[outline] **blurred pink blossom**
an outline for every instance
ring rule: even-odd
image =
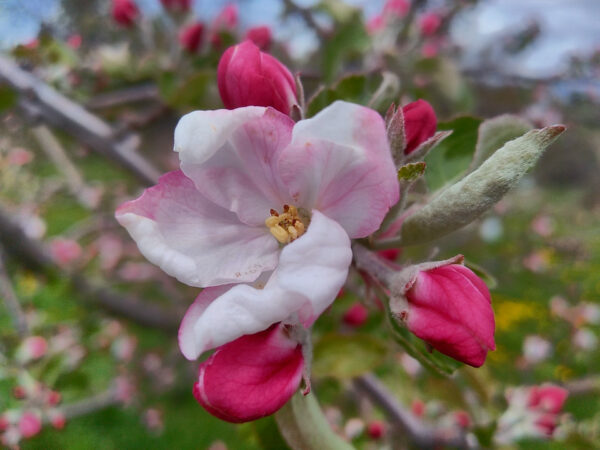
[[[82,253],[82,249],[78,242],[71,239],[63,238],[59,237],[54,239],[50,243],[50,252],[53,259],[59,266],[67,266],[69,265],[81,257]]]

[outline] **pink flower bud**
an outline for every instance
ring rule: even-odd
[[[214,20],[212,24],[212,28],[218,30],[232,30],[237,26],[238,22],[238,10],[236,4],[228,4],[223,8]]]
[[[80,34],[73,34],[66,41],[68,46],[75,50],[79,49],[82,43],[82,38]]]
[[[471,419],[469,415],[466,411],[462,410],[456,410],[453,415],[455,421],[458,426],[464,429],[470,428],[471,424]]]
[[[30,336],[25,339],[22,344],[19,352],[22,360],[27,361],[40,358],[45,354],[48,348],[47,342],[44,337],[38,336]]]
[[[133,25],[137,18],[139,14],[139,10],[136,4],[131,0],[113,0],[111,10],[113,19],[121,26],[129,27]]]
[[[267,51],[270,48],[272,39],[270,27],[266,26],[259,26],[248,29],[246,33],[246,38],[254,43],[261,50]]]
[[[377,254],[381,257],[390,261],[395,261],[399,255],[402,251],[402,249],[398,248],[391,248],[393,249],[382,250],[377,252]]]
[[[431,11],[426,13],[421,16],[418,23],[421,34],[425,36],[431,36],[435,34],[438,30],[442,22],[441,16],[436,12]]]
[[[408,0],[387,0],[384,6],[383,11],[385,16],[391,16],[397,18],[401,18],[405,16],[408,12],[410,8],[410,4]]]
[[[0,415],[0,432],[4,431],[9,427],[10,423],[10,422],[4,413],[3,415]]]
[[[535,409],[554,414],[558,414],[561,410],[568,395],[568,391],[558,386],[547,384],[548,385],[534,386],[530,389],[528,401],[528,407],[531,409]]]
[[[416,417],[421,418],[424,416],[425,412],[426,405],[423,401],[419,399],[414,399],[411,405],[411,411]]]
[[[164,8],[171,11],[176,12],[186,12],[190,10],[191,4],[191,0],[160,0]]]
[[[211,357],[200,365],[198,381],[194,386],[193,393],[197,400],[207,411],[220,419],[235,423],[250,421],[272,414],[283,406],[297,390],[302,376],[304,362],[300,344],[288,337],[286,329],[280,324],[276,324],[264,331],[251,335],[247,335],[220,347]]]
[[[63,429],[66,423],[66,418],[63,413],[57,410],[52,410],[48,413],[49,417],[50,423],[52,427],[58,430],[59,430]]]
[[[347,310],[343,316],[344,323],[350,326],[355,327],[359,327],[367,321],[368,317],[368,311],[366,307],[360,302],[356,302]]]
[[[368,436],[372,439],[378,439],[382,438],[385,433],[385,424],[381,421],[373,421],[367,425],[367,432]]]
[[[484,362],[488,351],[495,349],[494,335],[495,325],[489,290],[483,281],[470,270],[462,265],[451,262],[461,261],[460,257],[438,263],[427,263],[408,269],[400,273],[399,283],[403,284],[400,288],[400,292],[393,298],[391,306],[395,315],[406,324],[409,330],[441,353],[475,367],[481,366]]]
[[[33,412],[29,411],[25,411],[19,420],[18,427],[20,432],[23,437],[28,438],[33,437],[41,431],[42,426],[41,421],[39,416]]]
[[[51,406],[56,406],[61,400],[61,395],[58,391],[49,390],[46,396],[46,402]]]
[[[196,53],[201,46],[202,42],[204,27],[202,23],[198,22],[191,25],[182,28],[179,34],[179,41],[181,45],[184,49],[190,53]]]
[[[50,244],[50,253],[54,261],[61,266],[66,266],[77,260],[81,256],[82,252],[81,246],[74,240],[62,238],[55,238]]]
[[[402,109],[404,117],[404,122],[406,141],[406,145],[404,153],[408,155],[418,147],[422,143],[434,135],[437,127],[437,121],[435,113],[431,105],[425,100],[420,99],[404,106]]]
[[[366,29],[368,33],[368,34],[373,35],[385,28],[385,20],[383,16],[384,15],[378,14],[367,21],[366,25]]]
[[[289,114],[293,105],[297,103],[296,96],[296,86],[293,76],[285,66],[271,55],[261,52],[255,44],[250,41],[246,41],[226,50],[219,61],[218,70],[218,85],[221,97],[226,108],[231,109],[248,106],[270,106],[285,114]]]
[[[32,161],[34,156],[32,152],[23,148],[18,147],[11,150],[8,154],[7,160],[10,165],[18,166],[22,166]]]

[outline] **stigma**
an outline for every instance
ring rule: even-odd
[[[285,204],[283,207],[283,211],[280,215],[277,210],[271,209],[270,212],[270,216],[265,220],[265,224],[271,233],[277,240],[280,244],[288,244],[304,234],[306,230],[305,222],[299,213],[297,207]]]

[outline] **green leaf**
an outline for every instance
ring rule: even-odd
[[[426,163],[424,162],[418,162],[416,163],[410,163],[403,166],[398,170],[398,180],[407,182],[411,183],[415,181],[425,173]]]
[[[312,368],[313,374],[317,376],[332,376],[339,379],[350,379],[372,370],[382,363],[386,355],[387,351],[385,343],[369,335],[350,335],[328,334],[319,340],[314,347],[314,358]]]
[[[429,369],[432,373],[445,377],[452,375],[457,369],[463,366],[463,364],[432,349],[422,340],[413,335],[407,328],[399,324],[394,317],[390,317],[394,334],[394,338],[398,344],[400,344],[409,355],[416,359],[425,367]]]
[[[337,24],[334,34],[326,41],[323,50],[323,61],[322,66],[324,79],[329,82],[334,78],[344,64],[353,60],[360,60],[364,52],[369,49],[370,39],[365,29],[361,13],[355,9],[352,14],[348,14],[345,21]]]
[[[565,129],[561,124],[537,130],[532,130],[519,138],[508,142],[483,163],[479,168],[461,180],[445,189],[431,201],[406,219],[401,230],[399,245],[412,245],[431,241],[458,229],[474,220],[500,200],[522,177],[535,164],[542,153]]]
[[[355,103],[366,105],[369,100],[380,84],[382,80],[382,75],[376,75],[368,76],[361,74],[353,74],[339,80],[334,86],[322,89],[310,99],[307,107],[306,116],[311,117],[332,103],[338,100],[343,100]]]
[[[475,153],[470,168],[472,171],[476,168],[492,154],[510,140],[520,137],[532,128],[531,124],[518,116],[506,114],[485,120],[479,127],[478,136]]]
[[[215,105],[216,92],[213,92],[216,82],[216,73],[211,70],[204,70],[195,73],[191,76],[181,82],[177,83],[177,78],[172,74],[165,74],[161,79],[159,83],[159,88],[167,103],[174,108],[181,110],[186,110],[197,109],[201,107],[209,109]]]
[[[0,112],[4,112],[6,110],[14,107],[17,103],[18,95],[14,90],[7,85],[4,84],[0,84]]]
[[[453,130],[452,134],[447,137],[436,146],[433,150],[429,152],[425,158],[428,170],[425,179],[430,190],[434,191],[458,179],[468,168],[474,154],[477,141],[478,129],[482,121],[478,118],[467,116],[463,116],[448,122],[442,122],[438,124],[438,130]]]

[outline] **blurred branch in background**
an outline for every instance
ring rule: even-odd
[[[19,105],[32,122],[43,121],[48,124],[62,129],[94,150],[104,155],[133,174],[145,185],[151,185],[156,183],[160,172],[136,152],[139,139],[135,135],[120,136],[104,121],[86,110],[78,104],[70,100],[31,74],[20,68],[9,58],[0,55],[0,79],[6,82],[19,93]]]
[[[1,295],[4,300],[7,309],[14,323],[16,329],[20,337],[24,337],[28,332],[28,325],[25,316],[13,287],[5,266],[5,261],[4,263],[5,256],[1,246],[0,248],[0,291]]]
[[[89,282],[84,275],[75,271],[63,271],[55,264],[42,244],[26,236],[20,226],[11,219],[9,213],[0,206],[0,242],[16,260],[32,269],[51,276],[67,277],[74,288],[81,294],[81,298],[85,301],[140,324],[168,331],[172,331],[178,328],[181,315],[171,308],[165,308],[150,304],[131,296],[126,296],[95,285]]]

